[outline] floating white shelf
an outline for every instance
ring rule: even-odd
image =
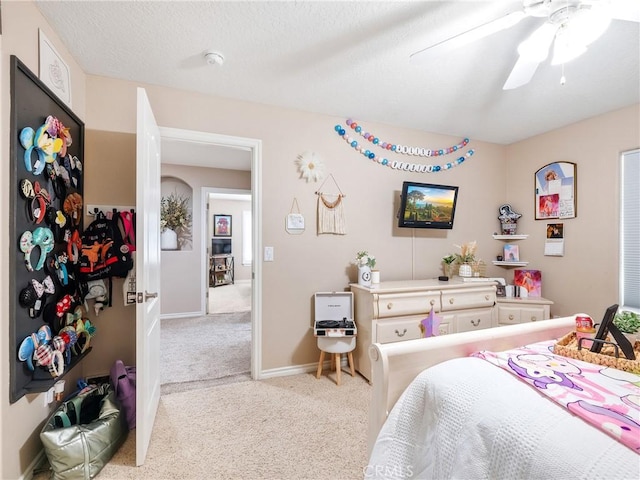
[[[516,240],[527,239],[529,235],[528,234],[514,235],[501,235],[495,234],[494,233],[493,238],[497,240]]]
[[[509,267],[527,266],[530,263],[526,261],[492,261],[493,264],[498,266]]]

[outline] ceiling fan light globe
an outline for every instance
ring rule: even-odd
[[[570,36],[572,40],[585,46],[589,45],[600,37],[606,31],[610,24],[612,19],[610,10],[606,8],[598,7],[594,5],[589,9],[583,8],[578,10],[570,19],[565,26],[565,33]]]

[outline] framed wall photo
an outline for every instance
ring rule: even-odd
[[[213,236],[218,237],[232,237],[232,216],[223,214],[214,214],[214,227]]]
[[[39,79],[46,85],[66,104],[71,108],[71,87],[70,70],[68,66],[64,61],[51,42],[39,28]]]
[[[504,257],[504,261],[509,262],[516,262],[520,261],[519,256],[519,249],[518,245],[514,244],[505,244],[503,249]]]
[[[575,163],[569,162],[556,162],[545,165],[535,173],[535,219],[540,220],[558,218],[574,218],[577,216],[576,179],[577,168]]]

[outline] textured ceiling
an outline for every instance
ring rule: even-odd
[[[604,35],[583,55],[565,66],[566,85],[560,85],[561,67],[543,61],[529,85],[505,92],[501,88],[517,58],[516,46],[543,21],[529,17],[514,27],[457,50],[438,54],[419,64],[409,63],[409,55],[445,38],[522,7],[522,1],[429,2],[309,1],[286,2],[96,1],[51,1],[36,1],[38,7],[86,73],[160,85],[238,99],[452,135],[505,144],[509,144],[593,116],[640,102],[640,23],[614,20]],[[211,48],[225,55],[224,66],[207,65],[202,55]]]

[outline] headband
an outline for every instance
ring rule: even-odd
[[[76,193],[72,193],[66,196],[64,201],[63,208],[64,212],[71,218],[74,225],[79,225],[82,217],[82,212],[83,200],[80,194]]]
[[[41,223],[44,219],[47,211],[47,207],[51,204],[51,198],[47,190],[41,187],[38,181],[36,181],[32,184],[28,179],[22,179],[20,183],[20,189],[22,194],[27,200],[31,200],[31,202],[27,204],[27,211],[30,219],[37,224]]]
[[[45,294],[51,294],[55,293],[55,286],[50,276],[47,276],[42,283],[38,282],[36,279],[32,279],[29,285],[22,290],[19,295],[19,302],[22,307],[29,308],[29,314],[31,318],[36,318],[40,315],[42,306],[46,298]]]
[[[82,248],[82,240],[79,232],[76,228],[71,235],[67,243],[67,254],[70,260],[74,264],[78,262],[80,253]]]
[[[36,265],[35,270],[39,270],[43,268],[46,257],[54,248],[54,238],[53,233],[49,228],[43,227],[38,227],[33,232],[29,231],[25,231],[20,238],[20,249],[25,255],[25,264],[28,271],[33,271],[34,269],[31,262],[31,254],[36,246],[40,248],[40,257]]]
[[[52,350],[52,357],[50,362],[48,366],[49,367],[49,371],[54,378],[61,376],[64,372],[65,364],[63,354],[60,350]]]
[[[44,169],[46,162],[46,156],[44,151],[36,145],[35,139],[41,137],[45,127],[43,124],[36,132],[30,127],[23,128],[19,135],[20,142],[25,150],[24,155],[24,161],[26,170],[33,173],[35,175],[40,175]],[[35,151],[37,155],[36,160],[32,166],[32,155]]]
[[[20,346],[18,352],[18,358],[19,360],[27,363],[28,370],[34,371],[33,358],[34,353],[37,345],[37,337],[35,333],[25,337]]]

